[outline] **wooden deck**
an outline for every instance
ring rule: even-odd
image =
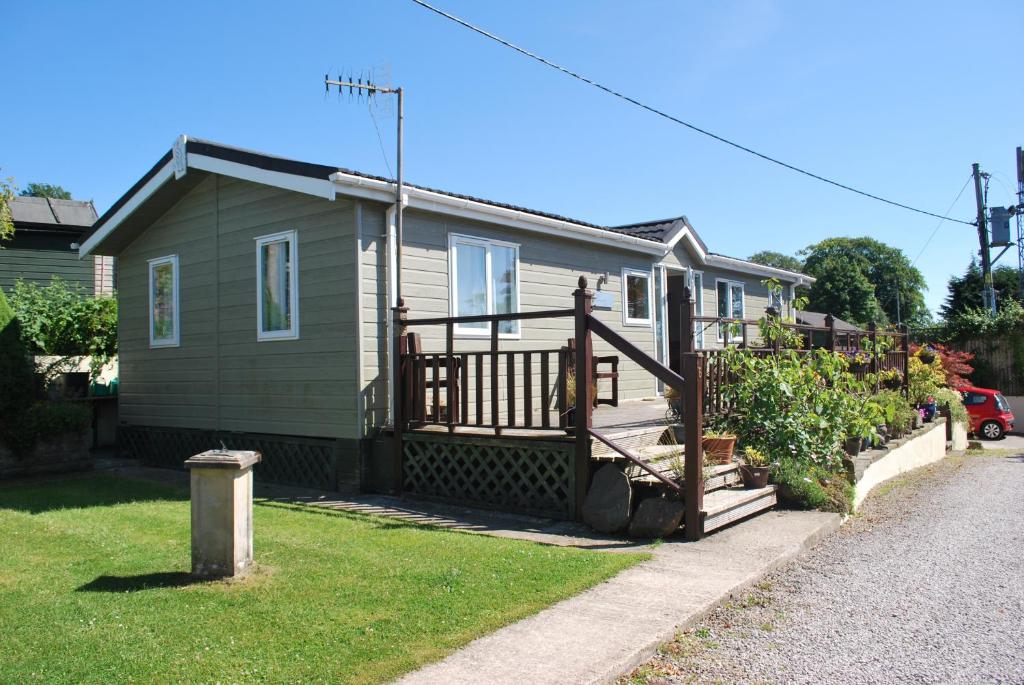
[[[599,406],[593,410],[593,427],[615,435],[632,430],[645,428],[668,427],[671,423],[667,416],[667,403],[662,397],[648,400],[633,400],[620,402],[618,406]],[[501,429],[499,435],[511,437],[534,438],[550,440],[563,438],[572,439],[569,431],[554,429],[524,428],[515,427]],[[495,428],[455,424],[453,432],[459,434],[482,435],[495,435]],[[439,424],[428,424],[411,430],[416,431],[449,433],[448,426]],[[522,417],[516,423],[523,424]]]

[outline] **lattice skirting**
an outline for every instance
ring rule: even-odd
[[[517,439],[512,437],[492,438],[446,434],[406,433],[403,437],[404,463],[404,493],[432,497],[467,504],[562,518],[572,518],[574,511],[575,492],[574,471],[574,444],[569,442]]]
[[[194,454],[223,445],[230,449],[256,450],[262,453],[262,461],[253,469],[256,480],[313,488],[333,490],[353,479],[358,480],[358,474],[351,475],[347,464],[358,464],[358,454],[345,454],[358,448],[355,443],[350,446],[338,440],[242,433],[232,433],[176,428],[141,426],[121,426],[119,432],[122,451],[149,466],[182,469],[184,461]]]

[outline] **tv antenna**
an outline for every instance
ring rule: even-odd
[[[340,75],[334,80],[326,73],[324,77],[325,91],[329,94],[332,86],[337,88],[338,94],[361,100],[365,97],[372,106],[377,95],[395,95],[397,100],[396,171],[396,183],[395,202],[396,206],[395,241],[395,282],[394,305],[402,306],[401,290],[403,227],[403,197],[404,193],[403,176],[403,91],[401,87],[394,88],[373,82],[372,73],[364,76],[362,73],[357,77],[350,75],[347,79]]]

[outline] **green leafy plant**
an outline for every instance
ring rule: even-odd
[[[8,203],[8,201],[15,196],[13,184],[14,179],[12,177],[0,178],[0,242],[10,239],[13,235],[15,230],[11,213]],[[1,244],[0,249],[3,249]]]
[[[13,449],[18,441],[17,437],[25,423],[25,412],[35,399],[36,391],[32,362],[23,342],[19,323],[2,290],[0,290],[0,441]]]
[[[54,276],[48,285],[42,286],[20,280],[16,282],[11,298],[11,304],[22,325],[22,336],[33,353],[66,357],[90,356],[93,376],[98,375],[99,371],[117,352],[117,302],[113,297],[94,297],[78,284],[71,284]],[[43,372],[49,377],[65,370],[70,361],[59,361]]]
[[[742,462],[747,465],[753,467],[765,467],[770,466],[771,462],[770,457],[764,452],[754,447],[749,446],[744,448],[742,455]]]
[[[934,394],[934,398],[938,405],[945,406],[949,408],[951,420],[965,425],[969,425],[969,417],[966,409],[963,403],[963,398],[959,392],[950,388],[938,388]]]

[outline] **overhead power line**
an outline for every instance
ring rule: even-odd
[[[938,223],[913,261],[911,266],[914,266],[923,254],[935,236],[937,232],[946,219],[942,218]],[[946,215],[950,212],[957,203],[964,192],[974,177],[969,174],[964,184],[947,210]]]
[[[510,42],[490,32],[449,13],[422,0],[410,0],[414,3],[523,55],[656,115],[737,149],[792,171],[850,192],[893,206],[917,213],[948,221],[974,226],[974,222],[967,221],[934,213],[876,195],[833,180],[785,162],[735,142],[683,120],[613,89]]]

